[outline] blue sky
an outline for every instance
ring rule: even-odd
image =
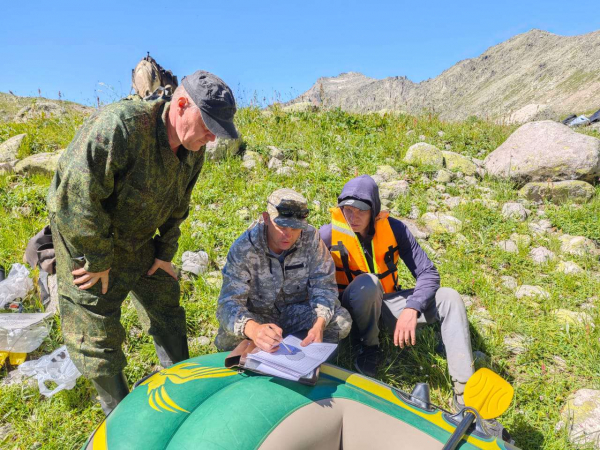
[[[106,103],[129,93],[132,67],[148,52],[164,67],[172,70],[180,77],[201,68],[216,73],[232,87],[239,101],[246,104],[255,94],[262,101],[287,100],[305,91],[321,76],[334,76],[343,72],[358,71],[372,77],[405,76],[416,82],[436,76],[460,60],[478,56],[488,48],[518,34],[537,28],[563,35],[579,35],[600,29],[600,15],[580,3],[560,1],[431,1],[427,2],[330,0],[326,1],[191,1],[169,2],[109,0],[103,2],[26,0],[3,3],[0,34],[0,91],[27,96],[41,95],[57,99],[59,90],[65,99],[95,105],[98,97]]]

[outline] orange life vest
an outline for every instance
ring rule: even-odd
[[[330,251],[336,266],[336,279],[340,293],[349,285],[353,278],[363,273],[371,272],[361,245],[356,235],[348,224],[340,207],[330,209],[332,220],[332,238]],[[397,267],[399,256],[399,249],[388,218],[389,212],[381,212],[375,219],[375,232],[372,242],[372,250],[374,274],[380,279],[385,293],[396,292],[399,288],[398,284]]]

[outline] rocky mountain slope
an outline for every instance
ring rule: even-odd
[[[433,111],[446,120],[461,120],[473,115],[503,122],[522,122],[538,119],[556,119],[573,112],[594,111],[600,107],[600,31],[578,36],[561,36],[539,30],[532,30],[490,48],[479,57],[461,61],[434,78],[416,84],[405,77],[392,77],[380,80],[367,77],[359,73],[345,73],[335,77],[320,78],[313,87],[290,103],[308,102],[325,107],[339,107],[347,111],[360,112],[388,110],[401,111],[416,114],[426,111]]]

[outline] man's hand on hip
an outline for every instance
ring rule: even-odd
[[[405,345],[410,346],[416,344],[416,331],[418,311],[410,308],[405,308],[400,314],[397,320],[394,335],[394,345],[403,348]]]
[[[152,276],[156,271],[157,269],[161,269],[172,277],[177,281],[177,276],[174,268],[171,262],[164,261],[159,259],[155,259],[153,264],[147,273],[148,276]]]
[[[283,339],[282,333],[283,333],[282,329],[273,323],[260,324],[253,320],[249,320],[246,324],[244,331],[245,335],[254,342],[254,344],[262,350],[270,353],[274,352],[279,348],[279,344]]]
[[[109,279],[109,274],[110,268],[104,271],[98,273],[88,272],[83,268],[79,268],[71,272],[74,277],[73,283],[79,287],[79,289],[84,290],[88,289],[96,284],[100,279],[102,288],[100,292],[105,295],[108,289]]]
[[[306,338],[301,342],[301,346],[305,347],[306,346],[312,343],[319,343],[323,342],[323,334],[325,327],[325,319],[321,317],[318,317],[313,326],[308,332]]]

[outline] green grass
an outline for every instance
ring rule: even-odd
[[[557,239],[547,236],[533,236],[532,247],[543,245],[586,269],[581,275],[563,275],[554,271],[556,261],[544,266],[532,265],[526,248],[515,254],[506,254],[494,245],[514,232],[529,234],[528,223],[535,219],[536,206],[532,207],[534,217],[523,223],[504,219],[500,213],[503,202],[517,199],[517,190],[509,183],[485,179],[479,184],[491,190],[491,198],[499,202],[498,208],[488,208],[472,202],[457,207],[452,214],[463,221],[462,239],[449,235],[431,236],[427,242],[436,253],[435,259],[444,284],[472,297],[473,304],[469,309],[473,348],[490,356],[487,364],[515,386],[515,401],[502,419],[521,449],[570,449],[565,431],[555,431],[561,408],[570,393],[581,388],[600,389],[600,325],[598,308],[586,311],[593,316],[597,328],[561,327],[551,312],[559,307],[576,311],[600,290],[600,265],[596,259],[561,255]],[[218,270],[231,244],[250,223],[237,215],[240,208],[248,208],[254,219],[264,208],[267,194],[282,186],[295,188],[307,196],[311,209],[310,222],[317,227],[329,221],[328,207],[333,206],[344,183],[357,174],[374,174],[380,164],[392,165],[410,184],[410,194],[391,203],[394,216],[405,216],[415,204],[423,214],[427,209],[429,185],[421,181],[422,172],[401,162],[406,150],[424,134],[428,143],[481,159],[503,142],[514,129],[474,119],[459,123],[442,122],[434,116],[415,117],[403,115],[349,114],[340,111],[285,113],[276,108],[270,116],[257,109],[243,108],[235,118],[247,148],[262,155],[264,164],[249,172],[242,168],[240,156],[216,163],[208,161],[196,186],[189,219],[183,225],[177,264],[183,251],[203,249],[208,252],[214,270]],[[9,449],[32,448],[58,449],[79,447],[102,419],[100,407],[92,402],[93,390],[88,381],[80,377],[75,388],[47,400],[39,395],[36,385],[3,386],[0,398],[0,424],[11,424],[12,430],[0,446]],[[20,261],[28,239],[45,224],[44,198],[50,179],[0,175],[0,264],[6,266]],[[445,358],[435,352],[439,339],[439,325],[422,329],[415,348],[399,350],[383,335],[386,360],[379,374],[383,381],[406,390],[422,380],[431,383],[433,402],[447,408],[452,394]],[[214,315],[220,285],[208,274],[181,283],[182,301],[187,311],[189,337],[207,336],[213,339],[217,325]],[[129,300],[123,306],[123,322],[128,334],[124,349],[129,358],[126,375],[132,384],[158,365],[151,339],[143,333],[133,306]],[[541,206],[554,225],[566,232],[600,240],[600,187],[591,202],[582,206],[568,204]],[[70,141],[81,119],[72,118],[60,125],[46,119],[26,129],[14,124],[0,124],[0,141],[23,131],[31,134],[28,151],[63,147]],[[516,298],[499,283],[502,275],[514,276],[520,284],[538,284],[552,295],[536,305]],[[287,159],[309,161],[310,168],[296,167],[292,176],[279,176],[266,168],[269,144],[284,149]],[[514,332],[532,339],[524,354],[510,355],[503,342],[505,336]],[[32,358],[45,354],[62,344],[59,319],[55,319],[52,333]],[[447,192],[472,200],[483,196],[477,188],[447,188]],[[475,310],[484,307],[496,323],[492,329],[479,325]],[[343,343],[339,364],[351,369],[352,354],[348,343]],[[193,356],[216,351],[212,345],[190,347]],[[401,271],[402,284],[408,287],[415,283],[406,269]],[[34,294],[25,301],[28,312],[37,308]],[[330,163],[341,169],[341,175],[329,173]],[[565,368],[557,366],[555,357],[564,358]],[[5,367],[0,373],[0,383],[7,373]]]

